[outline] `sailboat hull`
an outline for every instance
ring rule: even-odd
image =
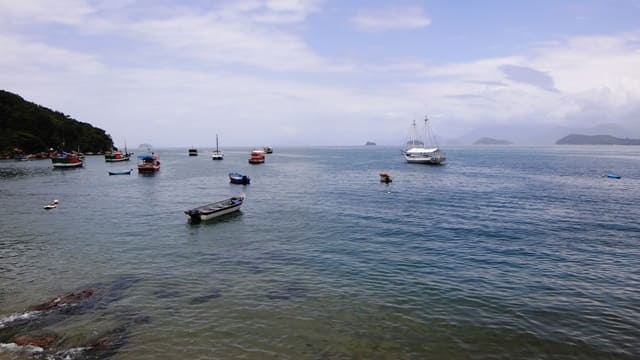
[[[444,157],[440,157],[420,156],[421,157],[409,156],[405,155],[405,160],[406,158],[407,163],[418,164],[440,165],[444,163],[446,159]]]
[[[409,150],[402,153],[407,163],[419,164],[423,164],[438,165],[443,164],[446,160],[445,156],[438,148],[432,149],[423,149],[413,148]]]

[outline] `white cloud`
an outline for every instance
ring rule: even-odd
[[[52,1],[30,0],[10,1],[12,0],[4,0],[0,2],[0,17],[7,21],[30,22],[50,22],[66,24],[77,24],[83,21],[86,17],[95,10],[83,0],[60,0]]]
[[[214,13],[201,15],[189,15],[167,19],[142,21],[129,26],[136,36],[141,36],[145,39],[152,42],[177,57],[186,56],[212,61],[222,64],[246,65],[264,69],[279,70],[292,70],[317,69],[329,67],[329,63],[315,54],[299,37],[286,32],[262,27],[246,22],[230,22],[221,18]]]
[[[421,7],[414,6],[396,7],[382,9],[368,10],[361,10],[350,20],[358,29],[366,31],[381,31],[399,29],[411,29],[427,27],[431,24],[431,19],[426,15]]]

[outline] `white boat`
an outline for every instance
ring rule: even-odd
[[[216,133],[216,150],[212,152],[212,160],[223,160],[224,156],[223,152],[219,150],[218,143],[218,136]]]
[[[57,200],[52,200],[54,201],[44,207],[45,210],[48,210],[57,208],[59,201]]]
[[[408,163],[425,164],[429,164],[438,165],[444,163],[446,159],[445,153],[440,149],[434,137],[432,136],[428,122],[428,119],[425,115],[424,124],[424,135],[421,137],[414,120],[402,153],[405,159]],[[429,141],[429,147],[426,147]]]
[[[239,210],[244,200],[244,195],[237,195],[223,200],[198,207],[184,211],[184,212],[192,223],[209,220],[219,216]]]

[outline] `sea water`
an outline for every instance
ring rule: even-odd
[[[60,338],[51,352],[69,351],[70,357],[82,358],[81,346],[119,328],[123,346],[103,356],[118,359],[397,359],[456,358],[640,358],[640,147],[550,147],[476,146],[447,148],[448,162],[443,166],[406,164],[395,147],[361,147],[276,148],[263,165],[248,165],[249,148],[225,149],[225,160],[212,162],[207,149],[200,149],[200,156],[189,157],[186,149],[158,149],[162,170],[154,175],[109,176],[107,172],[135,168],[135,162],[105,163],[102,156],[88,156],[82,169],[53,170],[50,161],[0,161],[0,337],[16,318],[25,323],[25,332],[46,332]],[[85,288],[107,288],[110,294],[85,310],[58,314],[30,327],[30,306]],[[240,193],[247,197],[241,211],[210,222],[190,225],[183,211]],[[0,350],[0,358],[30,358],[35,354],[14,349],[7,338]],[[230,184],[227,174],[235,170],[251,177],[250,186]],[[390,184],[379,183],[378,172],[388,171],[394,179]],[[44,211],[43,206],[58,198],[59,208]],[[620,180],[602,176],[611,172],[622,175]]]

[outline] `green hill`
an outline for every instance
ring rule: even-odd
[[[26,153],[37,153],[47,151],[51,148],[68,151],[77,150],[84,152],[99,152],[109,150],[113,147],[113,142],[110,136],[103,130],[86,123],[75,120],[64,114],[25,100],[19,96],[10,92],[0,90],[0,154],[11,154],[16,147]]]

